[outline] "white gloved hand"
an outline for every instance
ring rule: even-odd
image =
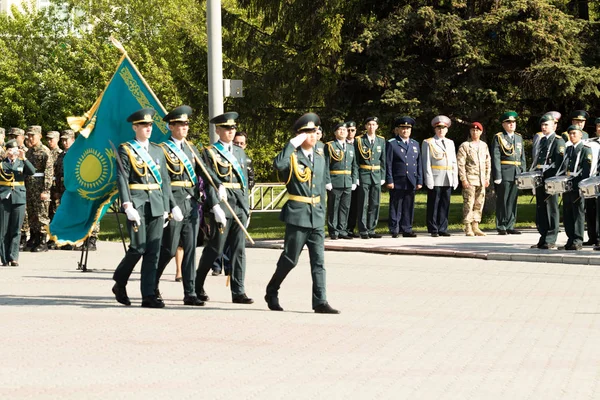
[[[226,216],[220,205],[216,204],[218,205],[213,206],[211,211],[212,211],[215,217],[215,221],[219,224],[225,227],[227,222]]]
[[[352,188],[351,189],[352,191],[356,190],[357,186],[357,184],[352,184]]]
[[[163,223],[163,228],[167,227],[167,226],[169,222],[169,215],[167,211],[166,210],[163,214],[164,224]]]
[[[173,217],[174,220],[178,222],[182,221],[184,217],[183,216],[181,209],[180,210],[179,206],[175,206],[171,211],[171,213]]]
[[[249,215],[248,217],[245,224],[245,228],[247,229],[250,223],[250,221],[251,217]]]
[[[290,140],[290,144],[295,148],[299,147],[306,140],[307,136],[307,134],[305,133],[300,133]]]
[[[218,189],[218,197],[219,201],[227,201],[228,198],[227,193],[227,189],[222,185],[220,185]]]
[[[331,191],[333,188],[331,183],[326,183],[325,187],[327,191]]]
[[[359,179],[357,179],[356,184],[357,186],[361,184],[360,183]]]
[[[434,186],[432,185],[426,185],[426,186],[429,190],[433,190]]]
[[[500,179],[498,180],[494,180],[495,185],[496,184],[499,184],[503,181]]]
[[[381,185],[383,186],[385,184],[385,180],[381,180]]]
[[[138,226],[141,225],[141,219],[139,213],[135,208],[131,206],[125,209],[125,212],[127,216],[128,220],[135,222]]]

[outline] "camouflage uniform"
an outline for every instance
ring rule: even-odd
[[[50,162],[52,166],[53,170],[53,184],[51,190],[51,197],[49,205],[49,219],[52,220],[60,202],[60,196],[64,190],[64,186],[57,200],[53,192],[53,190],[56,184],[56,164],[58,159],[64,152],[60,147],[56,146],[54,149],[50,149]],[[46,137],[49,139],[59,138],[60,136],[59,132],[55,131],[47,132]]]
[[[463,198],[464,202],[463,207],[463,221],[465,225],[475,222],[481,222],[483,206],[484,205],[486,188],[485,184],[490,181],[491,165],[491,158],[487,144],[480,140],[477,146],[471,141],[462,143],[459,149],[457,156],[458,171],[461,183],[467,181],[470,187],[462,189]]]
[[[0,158],[4,158],[5,154],[5,132],[6,134],[5,128],[1,128],[0,126]]]
[[[37,172],[34,176],[27,177],[25,181],[27,192],[27,212],[29,220],[30,230],[30,234],[34,241],[32,251],[38,251],[47,250],[46,243],[46,229],[50,221],[48,216],[49,200],[43,202],[40,197],[43,192],[49,195],[53,180],[53,173],[50,150],[40,142],[35,146],[30,148],[26,153],[26,157],[34,166]],[[30,126],[27,131],[28,134],[34,133],[41,134],[41,127],[37,126]]]

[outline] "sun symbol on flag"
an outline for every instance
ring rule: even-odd
[[[88,148],[80,156],[76,165],[76,174],[77,180],[80,186],[86,189],[91,189],[96,188],[104,184],[107,178],[109,166],[106,157],[96,149]]]

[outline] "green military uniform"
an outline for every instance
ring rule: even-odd
[[[340,141],[335,140],[327,143],[325,147],[324,156],[326,163],[326,175],[325,180],[326,184],[331,184],[332,188],[327,193],[327,220],[328,232],[331,238],[335,239],[339,237],[351,239],[348,232],[347,227],[349,210],[351,202],[352,188],[358,178],[358,172],[355,157],[354,147],[345,143],[345,139],[340,145]]]
[[[170,182],[163,151],[160,146],[150,142],[142,143],[134,140],[121,144],[118,151],[123,170],[119,169],[117,176],[117,185],[122,204],[129,203],[138,212],[140,221],[138,231],[134,232],[134,222],[128,218],[128,227],[130,239],[130,245],[124,257],[113,274],[113,279],[116,283],[113,292],[119,297],[118,293],[126,295],[124,289],[137,262],[143,257],[141,269],[141,293],[143,297],[142,306],[159,307],[155,294],[157,265],[163,231],[164,216],[170,209]],[[155,111],[151,109],[143,109],[129,116],[128,121],[134,124],[145,123],[152,123]],[[117,298],[118,302],[126,303]]]
[[[27,241],[27,237],[29,230],[29,225],[26,206],[25,209],[23,222],[21,226],[21,239],[20,237],[21,242],[19,248],[21,250],[28,248],[30,249],[33,242],[32,238],[30,239],[31,241],[28,246]],[[12,127],[9,132],[9,138],[17,140],[18,137],[24,137],[25,133],[23,129]],[[23,145],[19,145],[18,148],[24,150],[26,154],[28,148]]]
[[[517,215],[517,205],[518,189],[515,183],[516,175],[526,170],[526,163],[522,136],[515,132],[512,136],[504,131],[496,134],[493,139],[492,148],[492,172],[495,185],[497,198],[496,203],[496,226],[498,231],[505,234],[508,231],[514,231]],[[513,112],[508,112],[500,118],[502,122],[511,118],[514,120],[517,115]],[[495,183],[500,180],[500,183]]]
[[[278,261],[276,270],[267,286],[265,299],[271,310],[282,311],[278,298],[278,292],[283,281],[292,269],[297,265],[299,256],[304,246],[308,247],[310,261],[312,281],[312,308],[318,313],[339,313],[327,304],[326,290],[326,272],[324,266],[325,185],[326,163],[324,157],[316,152],[316,146],[309,150],[298,148],[291,141],[274,159],[274,166],[280,176],[285,177],[288,194],[288,200],[281,211],[280,218],[286,224],[284,249]],[[309,113],[303,116],[295,123],[294,130],[299,133],[305,131],[314,132],[314,127],[321,122],[317,114]]]
[[[226,223],[224,228],[216,221],[214,213],[211,213],[210,226],[210,237],[203,251],[196,274],[195,287],[198,299],[205,301],[209,299],[204,288],[205,279],[215,260],[222,255],[226,244],[230,245],[232,270],[231,277],[232,302],[248,304],[254,302],[246,296],[244,284],[246,266],[245,247],[245,234],[239,225],[235,221],[228,207],[222,209],[226,217]],[[227,202],[242,224],[246,225],[249,217],[249,197],[247,169],[247,157],[243,149],[230,143],[219,142],[207,147],[203,151],[203,158],[209,174],[216,175],[227,191]],[[230,112],[211,118],[211,122],[218,127],[233,129],[238,114],[234,112]],[[212,209],[219,204],[219,196],[217,190],[210,184],[206,189],[207,195],[207,209]]]
[[[590,176],[591,166],[593,155],[590,147],[589,147],[581,141],[576,144],[568,147],[565,154],[566,176],[573,176],[572,181],[572,190],[563,194],[563,220],[565,229],[568,239],[564,249],[568,250],[580,250],[582,246],[583,240],[585,216],[584,199],[580,196],[578,186],[580,182]],[[569,129],[573,128],[578,129],[572,125]]]
[[[548,195],[544,189],[544,183],[546,179],[555,176],[563,161],[565,150],[565,143],[561,136],[552,133],[547,136],[542,136],[539,140],[537,150],[537,154],[534,154],[534,160],[535,168],[542,171],[542,185],[535,190],[536,204],[536,224],[540,237],[537,246],[539,248],[545,248],[552,247],[556,242],[560,224],[560,215],[559,210],[558,195]]]
[[[589,114],[584,110],[575,110],[570,114],[571,122],[576,121],[582,121],[585,125],[585,121],[589,118]],[[568,130],[561,134],[562,137],[565,142],[569,142],[570,141],[569,137]],[[586,140],[589,139],[589,134],[582,129],[581,128],[582,136],[582,140]]]
[[[26,197],[26,190],[24,182],[25,177],[35,174],[35,169],[29,160],[16,159],[12,160],[7,156],[2,162],[0,166],[0,238],[0,258],[3,265],[17,266],[18,264],[21,229],[25,213]],[[9,140],[6,144],[6,149],[17,148],[17,144],[15,140]]]
[[[376,135],[372,139],[366,134],[360,136],[356,137],[355,144],[355,152],[358,168],[358,174],[359,184],[357,189],[358,193],[358,220],[359,232],[362,238],[376,237],[380,236],[375,234],[375,230],[378,222],[380,205],[381,189],[382,182],[385,182],[386,141],[382,136]]]

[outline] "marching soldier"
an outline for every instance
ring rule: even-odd
[[[480,139],[483,132],[483,126],[478,122],[472,122],[470,129],[470,140],[465,142],[460,145],[457,156],[457,161],[459,178],[462,183],[463,205],[463,220],[465,227],[465,232],[466,236],[487,236],[484,232],[480,230],[479,223],[481,222],[486,190],[490,183],[491,161],[491,156],[487,144]]]
[[[36,169],[36,174],[26,177],[25,181],[27,192],[27,213],[29,221],[29,226],[32,243],[31,251],[35,252],[48,251],[46,242],[47,230],[50,220],[48,215],[50,199],[50,190],[53,183],[53,168],[50,150],[41,141],[42,132],[40,126],[29,126],[27,130],[28,141],[31,146],[26,153],[26,157]]]
[[[0,245],[0,258],[4,266],[18,266],[20,235],[21,237],[21,227],[25,213],[26,195],[26,190],[24,182],[25,176],[30,176],[35,173],[35,169],[29,160],[26,159],[24,150],[18,148],[17,140],[11,139],[6,144],[6,157],[2,162],[0,166],[0,240],[2,241]]]
[[[499,119],[503,127],[503,131],[496,134],[493,140],[492,147],[492,172],[497,196],[496,205],[496,227],[499,235],[514,234],[520,234],[521,232],[513,228],[516,222],[518,189],[515,181],[516,175],[526,170],[526,163],[522,136],[515,132],[517,113],[513,111],[508,111],[502,115]]]
[[[358,219],[359,231],[361,239],[380,238],[383,236],[375,233],[378,221],[380,207],[381,187],[385,182],[385,145],[386,141],[383,137],[376,134],[378,127],[378,117],[368,117],[366,121],[365,127],[367,131],[366,135],[357,136],[355,142],[355,151],[359,174],[357,192],[358,190]]]
[[[555,133],[557,125],[557,121],[549,113],[540,118],[541,130],[544,136],[538,141],[537,151],[533,156],[533,162],[536,168],[542,172],[542,185],[535,190],[536,204],[536,224],[540,237],[538,243],[530,248],[549,249],[554,248],[559,230],[560,221],[558,195],[548,195],[544,189],[544,183],[547,178],[555,176],[563,161],[565,150],[565,143],[563,139]]]
[[[354,148],[346,144],[347,130],[345,123],[335,125],[334,132],[336,139],[325,144],[325,156],[326,168],[325,187],[327,191],[327,218],[328,232],[332,240],[340,239],[354,239],[348,233],[347,229],[348,217],[348,213],[351,201],[351,194],[356,188],[356,180],[358,175],[357,166],[355,159]]]
[[[582,140],[587,140],[589,137],[588,133],[584,131],[585,126],[586,122],[589,117],[588,111],[582,110],[574,110],[570,115],[571,120],[571,124],[581,129],[582,135]],[[562,136],[565,142],[569,142],[570,135],[568,131],[562,132]]]
[[[358,190],[354,190],[351,194],[351,201],[349,210],[347,227],[348,235],[354,238],[360,237],[360,235],[354,232],[357,224],[358,209]],[[355,121],[347,121],[345,123],[347,127],[348,135],[345,142],[353,148],[355,148],[356,125]],[[354,182],[354,183],[358,183],[358,179]]]
[[[451,121],[447,116],[439,115],[430,122],[436,134],[422,143],[422,156],[424,183],[427,188],[427,223],[428,231],[432,237],[445,236],[452,236],[447,232],[448,226],[448,218],[451,194],[452,189],[456,189],[458,185],[458,170],[454,142],[446,137]]]
[[[591,148],[582,142],[583,132],[579,126],[575,125],[571,125],[568,129],[569,137],[572,145],[567,148],[565,157],[566,157],[566,176],[572,176],[572,190],[563,194],[563,218],[565,230],[568,238],[566,245],[559,248],[562,250],[570,250],[577,251],[582,249],[585,215],[583,198],[579,194],[578,186],[581,181],[589,177],[591,169],[591,165],[593,156]]]
[[[209,297],[204,288],[206,277],[216,259],[222,255],[226,243],[230,245],[232,261],[231,283],[232,303],[250,304],[254,301],[246,295],[244,283],[245,275],[245,235],[243,230],[234,220],[228,207],[224,211],[218,201],[227,201],[242,224],[246,225],[249,217],[249,201],[247,167],[247,158],[244,150],[232,143],[236,133],[238,113],[234,112],[227,112],[211,119],[210,123],[215,124],[219,141],[204,149],[203,156],[209,174],[216,175],[222,184],[218,186],[218,190],[211,186],[207,186],[207,208],[212,211],[211,222],[211,236],[203,251],[196,274],[195,290],[200,301],[209,301]]]
[[[398,237],[400,233],[405,237],[417,237],[412,228],[414,213],[414,204],[415,192],[423,186],[423,173],[420,148],[418,142],[410,137],[412,129],[415,125],[415,119],[408,117],[401,117],[394,120],[394,138],[388,140],[386,148],[386,185],[390,191],[389,216],[389,230],[393,238]]]
[[[200,154],[195,146],[186,141],[189,129],[189,118],[192,113],[191,107],[183,105],[174,109],[163,118],[171,132],[171,137],[160,145],[164,153],[171,182],[172,206],[172,214],[178,216],[164,228],[156,279],[157,293],[159,281],[164,270],[176,253],[178,246],[184,249],[182,264],[182,279],[184,291],[183,305],[203,306],[204,302],[197,298],[195,288],[195,263],[196,245],[199,223],[198,207],[200,206],[200,194],[198,190],[198,179],[201,179],[197,171]]]
[[[339,314],[338,310],[332,308],[327,301],[324,258],[325,190],[326,163],[323,156],[316,153],[316,129],[321,120],[315,113],[308,113],[299,118],[294,124],[293,129],[296,135],[277,156],[274,160],[275,169],[287,179],[288,200],[281,211],[280,218],[286,225],[284,249],[278,261],[276,270],[267,286],[265,298],[269,309],[275,311],[284,311],[279,302],[278,294],[281,284],[289,273],[297,264],[299,256],[304,246],[308,245],[312,280],[312,307],[315,313]]]
[[[150,142],[155,111],[149,107],[135,112],[126,119],[132,124],[132,128],[135,133],[135,139],[121,144],[118,150],[118,156],[121,162],[117,175],[117,185],[123,208],[127,216],[127,222],[130,239],[129,249],[113,274],[113,280],[116,282],[112,289],[118,302],[127,306],[132,305],[125,288],[136,263],[143,257],[141,269],[141,281],[142,307],[153,308],[164,308],[164,302],[155,294],[157,266],[163,232],[163,225],[168,216],[171,189],[164,154],[160,146]]]

